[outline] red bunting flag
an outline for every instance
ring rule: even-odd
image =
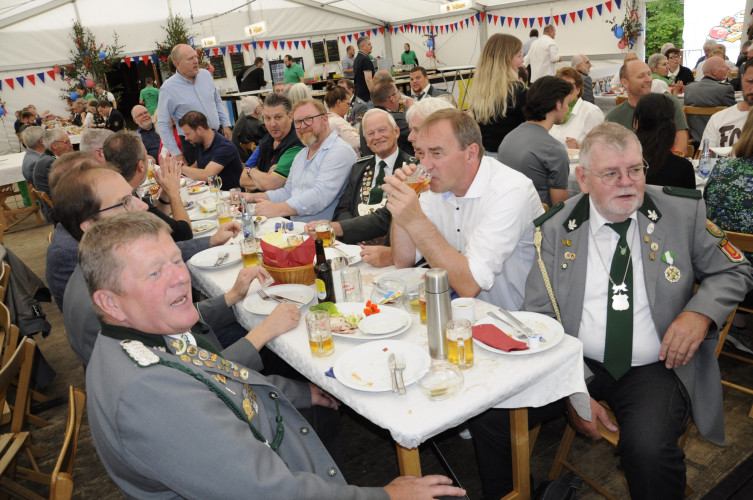
[[[498,22],[498,20],[499,16],[497,15],[493,15],[493,24],[497,24]]]
[[[12,88],[10,89],[14,89],[14,82],[13,78],[7,78],[9,79],[5,79],[6,84],[10,86]]]
[[[341,38],[343,44],[347,43],[346,42],[346,37],[347,36],[343,35],[339,37]]]
[[[481,21],[485,21],[486,19],[486,13],[482,12],[480,15],[481,17]]]
[[[379,33],[383,35],[384,33],[384,27],[379,27]]]
[[[540,27],[542,27],[543,17],[538,17],[538,22]]]
[[[604,3],[604,4],[607,8],[610,13],[611,11],[612,6],[612,2],[611,0]]]
[[[250,51],[249,47],[249,43],[243,43],[243,46],[246,50],[248,52]]]
[[[291,41],[287,41],[288,49],[291,49],[292,47],[293,42]]]
[[[511,27],[512,21],[513,23],[513,18],[511,17],[509,17],[507,18],[508,22],[508,27]]]
[[[131,63],[131,59],[130,57],[126,57],[125,59],[124,57],[124,61],[129,68],[130,68]]]
[[[306,45],[306,41],[305,40],[301,40],[301,44],[304,49],[305,49]]]
[[[47,74],[54,80],[56,79],[54,70],[51,70],[47,71]]]
[[[150,59],[148,55],[145,55],[141,56],[141,59],[144,64],[148,64],[148,63]]]
[[[219,49],[217,48],[213,48],[212,51],[216,57],[219,53]]]
[[[32,75],[27,75],[27,77],[32,84],[33,85],[35,85],[35,77],[32,73]]]
[[[586,10],[588,14],[591,19],[593,18],[593,7],[590,7],[586,9]]]
[[[359,37],[358,33],[354,33],[353,36],[356,40],[356,42]]]
[[[576,22],[575,21],[576,12],[573,12],[569,13],[570,19],[571,17],[572,22]]]
[[[400,31],[404,33],[404,26],[400,26]]]
[[[279,48],[278,47],[278,41],[273,41],[272,43],[275,49]]]
[[[527,18],[523,18],[524,27],[527,27],[528,20]]]
[[[471,19],[471,25],[472,23],[475,27],[475,16],[471,16],[470,21]]]
[[[231,45],[229,45],[228,48],[229,51],[232,55],[234,52],[234,47]]]
[[[555,22],[556,25],[559,25],[559,16],[556,16],[556,14],[553,18]]]

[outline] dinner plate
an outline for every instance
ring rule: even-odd
[[[198,235],[203,234],[212,230],[218,227],[218,222],[209,220],[198,221],[199,222],[192,223],[192,227],[194,235]]]
[[[348,264],[354,264],[361,261],[361,247],[357,245],[348,245],[337,241],[333,246],[325,248],[325,255],[327,259],[330,259],[340,257],[344,257],[348,259]]]
[[[711,147],[710,150],[718,156],[722,157],[726,157],[730,155],[732,151],[733,147]]]
[[[393,337],[401,334],[408,330],[412,323],[412,319],[409,313],[402,309],[389,306],[380,306],[381,311],[393,316],[402,317],[404,322],[401,327],[391,332],[372,334],[366,333],[359,328],[355,329],[349,333],[332,332],[334,336],[358,340],[374,340],[377,338],[383,339]],[[346,316],[353,314],[357,314],[364,315],[365,302],[345,302],[336,304],[339,312]]]
[[[266,220],[260,224],[260,226],[263,235],[270,232],[274,232],[275,227],[275,223],[283,221],[283,219],[275,217],[271,219]],[[305,234],[305,223],[301,222],[293,222],[293,229],[292,234]],[[286,220],[285,220],[285,222],[291,222]]]
[[[241,261],[240,247],[236,245],[221,245],[204,250],[193,255],[189,261],[194,266],[204,269],[222,269],[236,264]],[[229,256],[220,266],[213,266],[222,252],[228,252]]]
[[[406,268],[402,269],[397,269],[384,274],[380,276],[379,280],[388,279],[398,279],[403,280],[406,284],[407,292],[417,291],[420,284],[424,282],[424,276],[428,269],[429,268]]]
[[[336,379],[347,387],[357,390],[371,392],[379,392],[390,391],[392,387],[391,374],[388,363],[388,357],[391,353],[404,355],[406,367],[403,371],[403,378],[406,387],[416,382],[429,370],[431,360],[427,350],[412,343],[398,340],[378,340],[362,344],[340,355],[335,362],[333,368]]]
[[[519,351],[515,351],[507,352],[490,346],[474,338],[474,343],[484,349],[496,353],[513,356],[521,356],[538,353],[551,348],[558,344],[564,336],[564,330],[561,324],[551,317],[542,314],[522,311],[510,313],[535,332],[540,334],[543,339],[537,348]],[[509,331],[512,327],[509,323],[500,321],[487,315],[483,318],[475,323],[476,325],[483,324],[491,324],[496,326],[504,331]]]
[[[208,191],[208,186],[204,185],[203,186],[199,186],[190,188],[187,189],[188,194],[191,195],[195,195],[203,193]]]
[[[294,284],[281,284],[264,289],[268,294],[272,294],[302,303],[299,307],[299,309],[309,304],[315,296],[315,290],[309,286]],[[243,308],[252,313],[262,315],[269,315],[276,307],[279,303],[273,300],[263,300],[258,293],[252,293],[243,301]]]

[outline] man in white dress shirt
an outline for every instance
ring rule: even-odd
[[[432,268],[447,269],[451,286],[459,296],[475,297],[509,309],[518,310],[523,302],[525,280],[533,262],[533,219],[543,212],[538,195],[530,179],[484,154],[480,129],[471,117],[456,109],[446,109],[435,112],[426,119],[418,132],[415,145],[422,165],[431,175],[430,191],[419,196],[403,182],[415,169],[409,164],[385,179],[384,191],[389,194],[386,207],[392,214],[391,238],[393,259],[398,268],[410,267],[423,256]]]
[[[558,47],[554,40],[556,33],[555,25],[547,25],[543,31],[543,35],[537,40],[531,44],[528,54],[524,57],[524,64],[531,66],[531,83],[543,76],[555,76],[555,64],[560,62],[561,58],[558,54]]]

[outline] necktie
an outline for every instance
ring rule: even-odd
[[[426,92],[422,92],[416,96],[416,100],[419,101],[424,97],[425,93]]]
[[[371,189],[369,199],[369,204],[376,204],[381,202],[383,194],[381,187],[384,183],[385,174],[386,168],[386,163],[381,159],[379,163],[379,173],[377,174],[375,183],[373,188]]]
[[[632,356],[633,320],[632,266],[631,253],[627,239],[627,233],[631,219],[627,219],[624,223],[606,224],[619,234],[619,240],[613,256],[610,272],[610,282],[609,282],[606,330],[604,357],[604,367],[617,381],[630,369]]]

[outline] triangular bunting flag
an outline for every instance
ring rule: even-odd
[[[301,43],[302,44],[302,48],[306,49],[306,45],[308,42],[309,46],[311,42],[309,41],[307,42],[306,40],[302,40]]]
[[[528,19],[527,18],[523,18],[523,21],[524,27],[527,27],[528,23]],[[517,24],[516,22],[516,26],[517,28]]]
[[[510,27],[512,23],[513,19],[512,17],[508,17],[507,19],[508,23],[508,27]],[[517,23],[516,21],[516,25],[517,27]]]
[[[136,57],[132,57],[132,61],[136,63],[137,66],[140,60],[138,56],[134,56]]]
[[[0,80],[0,91],[2,91],[2,83]],[[3,109],[5,109],[4,107]]]
[[[206,56],[209,57],[211,56],[211,52],[210,49],[207,49],[204,51]]]
[[[294,44],[297,50],[299,47],[299,43],[301,43],[297,40],[293,42],[295,43]]]
[[[222,52],[223,56],[226,54],[226,47],[220,47],[220,51]]]
[[[549,16],[545,16],[547,17],[544,17],[544,23],[547,25],[549,25],[550,21],[550,17]]]
[[[580,20],[582,21],[583,17],[583,10],[578,10],[577,13]]]
[[[493,24],[497,24],[500,17],[497,15],[493,15]],[[504,16],[501,18],[503,23],[504,23]]]
[[[269,47],[271,43],[272,42],[268,40],[264,42],[265,48],[268,49],[269,49]]]
[[[219,54],[219,50],[218,48],[214,48],[213,47],[212,52],[215,56],[218,56]]]
[[[367,35],[366,34],[365,32],[364,32],[360,32],[360,34],[362,37]]]
[[[521,18],[514,18],[515,23],[515,27],[518,28],[519,23],[520,19]]]
[[[347,37],[349,42],[352,42],[352,34],[348,34]]]
[[[47,73],[53,80],[54,82],[55,80],[55,74],[54,70],[48,70]]]
[[[596,4],[596,8],[599,15],[600,17],[602,14],[602,4],[598,4],[597,6]]]
[[[614,0],[616,6],[618,10],[621,8],[621,0]]]
[[[555,15],[554,17],[553,15],[553,18],[555,25],[559,25],[559,18],[560,20],[559,16]]]
[[[148,55],[144,55],[140,57],[142,61],[145,65],[148,64],[149,60],[149,56]]]
[[[288,49],[291,49],[292,47],[292,41],[287,41]]]
[[[249,47],[249,43],[243,43],[243,46],[248,53],[250,51]],[[255,46],[255,41],[254,43],[254,48]]]
[[[345,39],[346,41],[346,37],[347,36],[343,35],[339,37],[341,38],[339,39],[341,39],[343,44],[347,43],[346,42]]]
[[[41,83],[45,83],[45,79],[44,72],[40,72],[42,73],[37,73],[37,77],[43,82]]]
[[[572,21],[572,22],[576,22],[575,21],[576,12],[573,12],[569,13],[569,14]]]
[[[559,16],[564,26],[566,24],[567,14],[563,14]]]
[[[472,16],[470,19],[472,25],[473,24],[475,27],[475,22],[474,17],[476,16]],[[478,14],[477,15],[478,17]]]
[[[32,84],[33,85],[35,85],[35,77],[32,73],[32,75],[27,75],[27,77]]]
[[[482,11],[481,16],[481,21],[485,21],[486,17],[486,13],[483,13]]]
[[[6,84],[12,88],[10,89],[14,89],[14,82],[13,78],[7,78],[9,79],[5,79]]]
[[[273,41],[272,43],[275,49],[279,48],[278,47],[278,41]]]
[[[469,20],[467,17],[465,20],[465,27],[467,28],[469,24]],[[462,23],[461,26],[462,28]]]
[[[475,16],[476,20],[479,21],[480,21],[480,13],[476,13]]]
[[[457,30],[458,30],[458,23],[456,23],[458,22],[454,23],[454,30],[452,31]]]
[[[249,43],[254,47],[255,50],[257,47],[257,42],[255,41],[253,41]]]
[[[129,68],[130,68],[131,63],[131,59],[130,57],[126,57],[125,56],[124,61]]]
[[[610,13],[612,9],[612,2],[611,0],[604,3],[604,4],[607,8]]]
[[[235,48],[238,53],[240,53],[242,49],[241,48],[241,44],[237,44],[236,43]]]
[[[20,77],[16,77],[16,79],[23,88],[24,77],[22,76]]]
[[[159,59],[157,55],[153,54],[151,57],[152,61],[155,66],[158,66],[159,64]]]
[[[538,20],[537,18],[540,27],[544,26],[543,25],[543,17],[538,17]]]
[[[354,33],[353,36],[355,40],[356,38],[356,42],[359,37],[358,33]]]
[[[381,35],[382,34],[383,36],[384,32],[384,27],[379,27],[379,31]]]
[[[373,35],[376,36],[377,34],[377,29],[372,29]]]
[[[532,28],[533,27],[535,19],[536,18],[531,17],[530,19],[529,17],[529,24]]]
[[[405,30],[405,26],[400,26],[400,30],[403,34]]]
[[[586,9],[586,10],[588,14],[591,19],[593,18],[593,7],[590,7]]]
[[[227,48],[230,53],[233,54],[234,52],[234,47],[233,45],[229,45]]]

